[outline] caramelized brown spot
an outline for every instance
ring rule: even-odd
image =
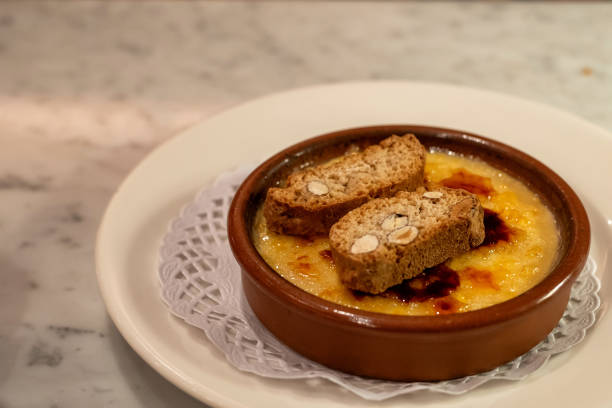
[[[488,196],[495,192],[490,178],[481,176],[471,173],[464,169],[460,169],[451,176],[440,181],[440,184],[450,188],[464,189],[474,194],[485,196]]]
[[[514,231],[500,218],[498,213],[490,209],[484,208],[484,216],[485,238],[481,246],[493,245],[501,241],[508,241]]]
[[[321,235],[305,235],[303,236],[294,236],[295,242],[297,247],[300,248],[298,247],[310,246],[322,240],[327,240],[329,236]]]
[[[463,304],[463,303],[450,296],[435,300],[433,304],[436,315],[456,313]]]
[[[296,239],[296,245],[299,247],[305,246],[309,246],[313,244],[314,243],[314,239],[310,237],[306,236],[302,236],[304,237],[295,237]]]
[[[349,289],[349,291],[353,296],[356,300],[360,301],[364,299],[364,297],[368,296],[372,296],[371,295],[365,292],[357,290],[353,290]]]
[[[481,288],[488,288],[498,290],[501,288],[494,281],[492,272],[487,270],[482,270],[470,267],[469,267],[459,272],[461,277],[462,281],[467,281],[471,282],[473,286]]]
[[[446,297],[458,287],[460,282],[458,273],[444,264],[441,264],[427,269],[415,278],[407,280],[384,291],[379,296],[401,300],[403,302],[409,302],[413,301],[420,302],[435,298]],[[352,291],[355,298],[359,300],[366,296],[372,296],[367,293],[358,291]]]
[[[317,272],[312,270],[312,266],[310,263],[306,262],[288,262],[288,265],[293,269],[302,275],[311,276],[317,274],[315,273]]]
[[[303,260],[308,259],[308,256],[306,255],[302,255],[298,257],[297,256],[297,260]]]
[[[327,249],[319,251],[319,254],[322,258],[328,261],[333,263],[333,259],[331,250]]]
[[[426,288],[426,284],[425,280],[421,278],[416,278],[418,279],[412,279],[407,282],[411,289],[416,291],[423,290]]]

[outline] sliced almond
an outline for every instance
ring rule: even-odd
[[[383,230],[388,231],[392,231],[402,227],[408,224],[408,217],[404,216],[400,214],[391,214],[383,220],[381,226]]]
[[[319,181],[315,181],[308,182],[307,188],[309,192],[315,195],[323,195],[328,193],[329,189],[327,185]]]
[[[396,230],[388,234],[388,238],[389,242],[395,244],[404,245],[409,243],[413,241],[418,235],[418,228],[414,226],[410,225]]]
[[[443,195],[443,193],[439,191],[428,191],[423,194],[423,197],[431,199],[438,199],[442,197]]]
[[[379,243],[378,238],[371,234],[367,234],[354,241],[353,245],[352,245],[350,250],[352,254],[358,254],[365,253],[373,251],[378,247]]]

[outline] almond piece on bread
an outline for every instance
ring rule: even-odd
[[[332,253],[341,281],[349,288],[376,294],[419,274],[425,269],[441,263],[447,259],[465,252],[481,244],[485,236],[482,207],[476,196],[464,190],[434,186],[429,191],[422,187],[413,192],[400,192],[393,197],[374,199],[349,212],[331,227],[329,236]]]
[[[369,146],[362,151],[348,154],[324,164],[305,169],[292,174],[287,179],[286,186],[282,188],[272,188],[268,190],[264,206],[264,214],[269,229],[276,232],[295,235],[305,235],[326,234],[334,223],[349,211],[374,198],[391,196],[402,190],[411,191],[424,184],[425,149],[412,133],[400,137],[395,135],[383,140],[378,144]]]

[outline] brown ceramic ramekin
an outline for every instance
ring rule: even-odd
[[[250,174],[236,193],[228,217],[228,231],[231,248],[242,269],[242,280],[247,300],[262,323],[284,343],[308,358],[344,372],[376,378],[399,380],[440,380],[468,375],[488,370],[509,361],[526,352],[540,341],[555,327],[567,305],[572,284],[585,264],[590,242],[590,229],[586,212],[574,191],[554,172],[530,156],[504,144],[479,136],[456,130],[406,125],[395,125],[352,129],[325,134],[294,145],[271,157]],[[477,157],[519,179],[538,195],[554,214],[560,235],[560,246],[555,267],[543,281],[523,294],[508,301],[476,311],[430,317],[396,316],[362,311],[332,303],[307,293],[279,276],[259,255],[251,241],[250,234],[255,211],[264,198],[268,187],[275,185],[294,169],[323,161],[343,153],[351,144],[368,145],[390,135],[414,133],[427,148],[439,148]]]

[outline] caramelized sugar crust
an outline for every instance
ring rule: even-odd
[[[339,304],[373,312],[404,315],[434,315],[463,312],[491,306],[519,295],[540,282],[552,268],[558,246],[559,238],[553,216],[536,195],[519,181],[481,161],[441,152],[427,154],[425,170],[427,181],[453,188],[462,188],[477,194],[485,210],[485,224],[486,236],[482,245],[465,254],[455,257],[436,267],[428,269],[418,276],[393,287],[378,295],[371,295],[347,289],[340,281],[331,254],[327,237],[299,237],[277,234],[268,230],[261,209],[257,213],[253,233],[253,240],[258,251],[267,263],[283,277],[309,293]]]

